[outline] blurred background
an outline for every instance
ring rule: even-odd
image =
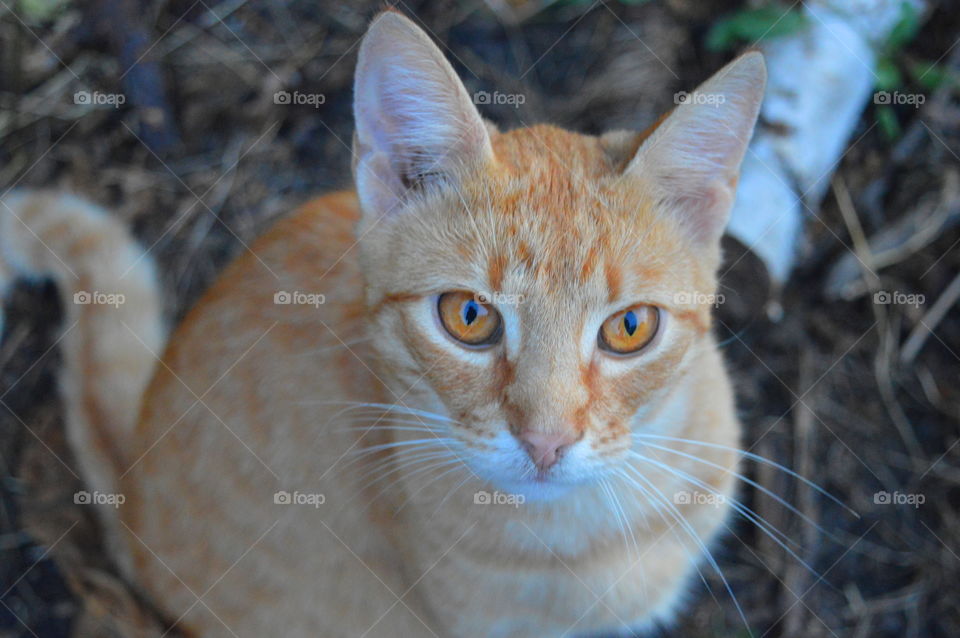
[[[750,485],[742,485],[741,500],[777,527],[786,539],[779,545],[744,520],[734,520],[714,552],[747,622],[714,571],[691,585],[691,606],[667,636],[954,637],[960,633],[960,277],[960,14],[954,2],[933,0],[919,10],[906,6],[877,53],[874,89],[923,96],[922,104],[867,103],[819,206],[808,213],[793,275],[783,286],[771,284],[759,259],[728,238],[716,332],[736,381],[747,447],[812,479],[843,501],[855,515],[779,471],[747,460],[743,468],[752,481],[783,497],[822,528],[822,532]],[[383,2],[211,0],[0,0],[0,194],[15,186],[67,188],[110,208],[126,222],[159,263],[169,316],[176,321],[225,265],[277,218],[317,192],[349,186],[352,75],[359,38]],[[389,2],[421,24],[440,42],[470,91],[515,96],[510,100],[480,99],[482,113],[505,129],[547,121],[591,134],[614,128],[644,128],[673,106],[676,91],[690,90],[741,50],[805,29],[804,3],[727,0],[443,0],[428,2]],[[0,347],[0,636],[161,636],[167,630],[122,580],[104,554],[90,509],[74,505],[72,496],[81,486],[65,443],[57,393],[59,302],[49,284],[18,284],[4,305],[7,324]],[[851,253],[872,255],[876,278],[838,293],[837,277],[850,285],[861,273],[848,274]]]

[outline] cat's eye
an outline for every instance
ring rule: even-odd
[[[618,354],[634,354],[651,342],[656,335],[660,324],[660,311],[655,306],[640,304],[621,311],[609,317],[601,326],[598,337],[598,343],[602,349]]]
[[[493,345],[499,341],[502,333],[502,319],[495,308],[478,300],[478,295],[465,291],[454,291],[440,295],[437,302],[438,315],[445,330],[456,340],[469,346],[480,347]]]

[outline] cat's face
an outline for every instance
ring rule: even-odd
[[[737,168],[762,94],[762,62],[742,63],[706,89],[729,97],[733,105],[723,113],[677,112],[649,136],[623,133],[594,138],[541,126],[501,134],[484,124],[448,65],[422,33],[397,14],[386,14],[376,21],[361,50],[357,84],[357,180],[364,216],[358,232],[365,271],[372,339],[383,379],[403,405],[444,414],[450,420],[429,422],[439,436],[448,437],[474,472],[502,488],[530,496],[556,496],[569,487],[602,478],[622,463],[632,443],[630,432],[663,415],[661,409],[682,378],[689,356],[709,341],[710,296],[714,293],[720,233],[731,203]]]
[[[710,312],[704,304],[689,304],[680,292],[712,294],[715,257],[700,250],[668,216],[657,214],[657,204],[639,184],[618,178],[615,153],[606,152],[599,140],[545,127],[494,135],[491,142],[498,161],[450,190],[442,189],[373,227],[366,237],[376,262],[366,273],[371,280],[375,345],[383,358],[382,373],[395,379],[398,393],[414,387],[404,401],[413,407],[440,410],[456,422],[442,425],[444,433],[462,442],[462,453],[474,471],[512,491],[530,492],[529,483],[569,485],[596,478],[625,456],[632,429],[653,415],[681,372],[685,353],[705,336]],[[522,438],[526,431],[558,436],[565,447],[552,467],[539,469]]]

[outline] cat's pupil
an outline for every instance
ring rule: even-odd
[[[631,336],[634,334],[637,328],[638,324],[636,316],[632,310],[624,314],[624,327],[628,335]]]
[[[478,308],[476,302],[471,300],[465,304],[464,309],[464,321],[465,325],[471,325],[477,317],[479,313]]]

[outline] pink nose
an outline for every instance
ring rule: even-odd
[[[535,432],[524,432],[518,435],[521,444],[539,470],[544,471],[556,464],[563,454],[576,440],[575,435],[570,431],[554,434],[550,434]]]

